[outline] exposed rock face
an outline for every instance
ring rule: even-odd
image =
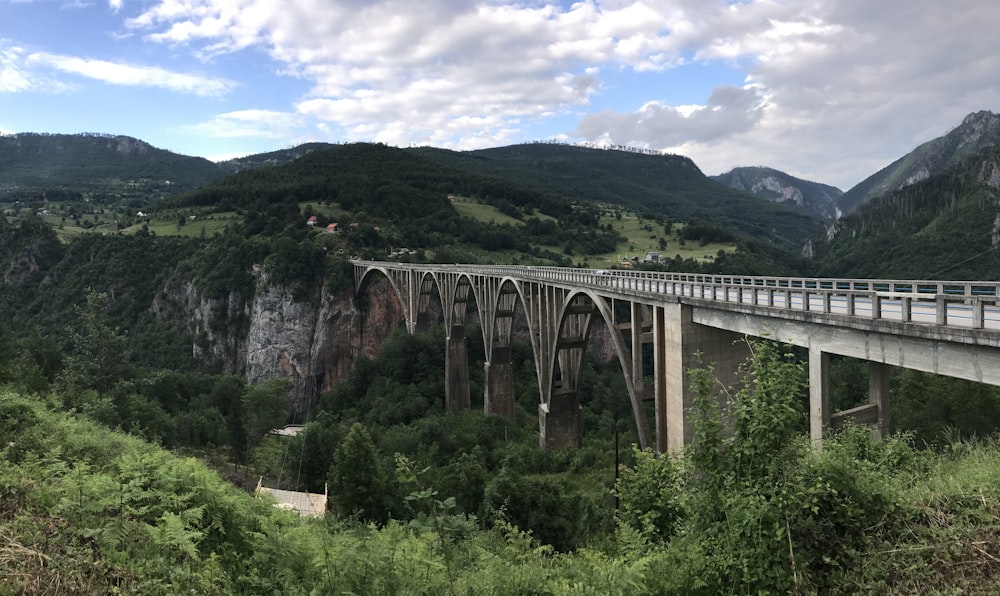
[[[209,298],[202,296],[194,282],[174,278],[169,281],[161,294],[154,300],[151,309],[156,318],[162,320],[187,320],[188,330],[196,339],[192,349],[195,358],[219,364],[224,374],[240,374],[245,362],[245,352],[242,347],[241,329],[245,327],[247,313],[242,295],[237,292],[231,292],[224,298]]]
[[[373,283],[368,289],[365,310],[358,310],[351,291],[332,295],[323,289],[317,299],[297,302],[289,289],[268,284],[266,278],[259,278],[257,294],[248,301],[234,291],[222,299],[210,299],[200,296],[196,284],[174,280],[152,308],[159,318],[167,318],[173,310],[181,312],[195,338],[194,356],[218,363],[226,374],[242,374],[247,383],[254,384],[275,376],[287,378],[289,382],[289,399],[296,412],[304,413],[311,401],[346,377],[359,353],[374,357],[383,341],[403,322],[402,306],[386,281]]]
[[[284,288],[271,286],[258,293],[250,309],[250,326],[246,340],[246,382],[253,384],[275,376],[287,377],[291,386],[289,396],[296,411],[305,412],[309,402],[321,393],[329,391],[348,374],[358,353],[373,357],[381,344],[403,321],[402,308],[388,284],[375,284],[368,291],[368,307],[364,312],[357,310],[351,292],[332,295],[322,292],[317,304],[293,301],[291,292]]]
[[[844,193],[835,187],[800,179],[780,171],[764,167],[740,167],[721,175],[711,177],[716,181],[731,188],[748,192],[774,202],[792,205],[820,219],[834,219],[838,214],[836,207],[837,200]]]

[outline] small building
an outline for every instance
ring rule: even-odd
[[[326,226],[327,233],[334,234],[340,234],[340,227],[338,223],[331,223]]]
[[[306,223],[310,226],[314,226],[317,224],[318,220],[317,216],[313,215],[307,219]]]

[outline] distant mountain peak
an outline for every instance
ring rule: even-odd
[[[909,153],[877,172],[846,192],[837,202],[841,212],[848,213],[875,197],[919,182],[945,171],[988,147],[1000,144],[1000,115],[987,110],[982,110],[966,115],[960,124],[945,135],[922,144]]]
[[[798,178],[781,171],[765,166],[736,167],[727,173],[710,177],[715,181],[734,189],[744,191],[774,202],[793,206],[819,219],[831,220],[837,217],[836,201],[844,193],[835,187]]]

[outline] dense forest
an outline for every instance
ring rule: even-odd
[[[296,304],[316,305],[324,296],[352,294],[351,256],[386,258],[391,247],[413,247],[396,260],[574,265],[573,250],[608,252],[622,239],[614,225],[613,182],[576,183],[591,194],[571,201],[558,183],[525,174],[523,185],[497,173],[533,169],[579,179],[581,165],[536,146],[467,155],[362,144],[313,148],[289,162],[282,155],[187,193],[136,205],[126,192],[113,207],[75,195],[16,204],[1,222],[0,437],[0,593],[273,593],[706,594],[741,592],[849,593],[992,592],[1000,569],[999,448],[991,437],[1000,422],[1000,392],[993,388],[907,371],[892,375],[893,439],[876,443],[865,428],[849,427],[818,451],[807,443],[805,373],[800,354],[770,343],[753,344],[745,390],[733,394],[726,419],[714,408],[720,389],[709,367],[691,374],[698,391],[696,440],[682,453],[657,456],[635,450],[630,406],[616,364],[589,361],[581,385],[584,448],[552,452],[538,449],[536,377],[529,343],[512,346],[517,406],[513,419],[443,409],[445,344],[442,329],[416,335],[395,332],[373,357],[359,356],[343,380],[298,411],[290,406],[282,377],[253,385],[211,350],[213,337],[246,334],[252,297],[272,287],[286,290]],[[920,218],[958,213],[973,228],[972,206],[996,202],[975,169],[927,181],[843,220],[840,236],[861,238],[847,254],[842,244],[820,245],[810,262],[795,245],[812,228],[785,210],[749,216],[743,226],[729,225],[750,199],[712,206],[695,166],[676,156],[634,155],[642,183],[632,187],[643,219],[689,243],[729,242],[738,248],[707,261],[674,258],[643,266],[692,271],[805,275],[821,270],[874,275],[904,272],[890,247],[905,244],[908,233],[875,224],[897,211]],[[324,520],[303,520],[250,493],[258,481],[271,487],[329,493],[330,510]],[[91,220],[123,218],[111,231],[67,236],[40,213],[59,202],[90,211]],[[862,401],[867,381],[862,363],[845,359],[834,361],[833,398],[840,408]],[[697,211],[644,194],[674,167],[687,173],[685,196],[706,202]],[[483,395],[481,331],[467,327],[471,395]],[[459,215],[452,197],[466,197],[514,220],[501,224]],[[193,288],[208,307],[207,328],[193,325],[180,288]],[[978,231],[942,259],[941,267],[987,250]],[[940,252],[953,230],[938,222],[920,234]],[[629,154],[595,151],[586,158],[611,157],[595,174],[628,162]],[[268,434],[289,422],[305,427],[294,438]],[[226,222],[210,232],[185,233],[199,222]],[[943,206],[931,199],[949,193],[956,198]],[[161,213],[159,221],[136,215],[143,210]]]

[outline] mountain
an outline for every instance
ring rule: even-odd
[[[819,221],[797,210],[761,199],[751,194],[724,187],[705,176],[692,160],[683,156],[608,149],[598,149],[554,143],[533,143],[459,153],[440,149],[420,148],[411,150],[453,168],[513,181],[519,185],[542,193],[564,197],[578,203],[615,205],[681,222],[702,221],[758,239],[783,244],[798,250],[806,239],[820,229]]]
[[[89,133],[72,135],[56,134],[20,133],[0,136],[0,194],[19,199],[24,193],[63,191],[78,193],[105,193],[120,196],[124,193],[173,194],[189,190],[220,178],[227,173],[221,167],[204,158],[184,156],[160,149],[131,137]]]
[[[825,237],[812,243],[820,276],[851,277],[877,277],[901,279],[959,279],[1000,280],[1000,194],[1000,145],[989,147],[936,175],[875,197],[831,225]]]
[[[748,192],[776,203],[794,206],[819,219],[832,220],[838,216],[837,201],[844,192],[836,187],[801,179],[771,168],[763,167],[738,167],[726,173],[710,177],[727,187]]]
[[[988,147],[1000,144],[1000,115],[987,111],[979,111],[967,115],[960,125],[945,135],[922,144],[911,152],[866,179],[843,194],[838,201],[838,207],[842,213],[849,213],[876,196],[905,187],[943,172]]]
[[[217,164],[228,173],[234,173],[252,168],[283,165],[317,150],[327,149],[336,146],[332,144],[319,142],[311,142],[287,149],[258,154],[254,154],[221,162]]]

